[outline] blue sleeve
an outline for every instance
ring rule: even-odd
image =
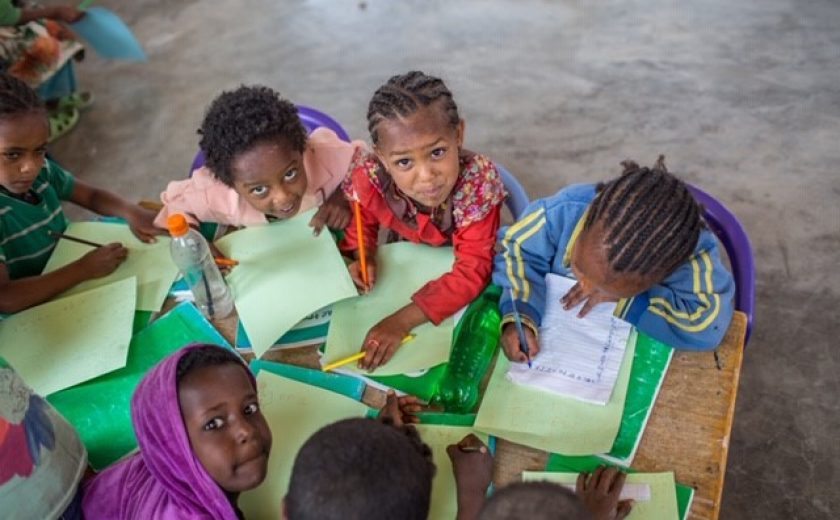
[[[695,251],[694,255],[661,283],[633,298],[624,315],[624,319],[655,339],[679,349],[692,350],[712,350],[720,344],[729,326],[733,313],[734,281],[729,271],[722,265],[716,240],[712,238],[709,247]]]
[[[503,317],[512,313],[511,288],[516,301],[516,310],[529,318],[539,327],[545,307],[546,288],[545,277],[550,271],[557,247],[558,241],[554,231],[555,227],[549,223],[546,207],[542,199],[531,204],[520,219],[509,227],[500,230],[498,240],[502,250],[496,256],[494,262],[493,282],[503,288],[500,304],[500,311]]]

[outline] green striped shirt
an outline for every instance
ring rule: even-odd
[[[68,223],[61,206],[61,201],[70,199],[74,186],[74,178],[55,163],[48,159],[30,189],[41,198],[40,204],[30,204],[10,195],[5,189],[0,188],[0,262],[5,264],[11,279],[40,275],[57,241],[49,235],[49,231],[63,233]]]

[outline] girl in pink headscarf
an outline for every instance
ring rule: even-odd
[[[272,439],[268,426],[259,408],[255,380],[243,362],[230,350],[210,345],[191,345],[167,357],[142,380],[132,399],[132,419],[141,452],[100,473],[86,486],[83,504],[85,519],[208,519],[233,520],[243,517],[236,504],[239,493],[257,487],[265,478]]]

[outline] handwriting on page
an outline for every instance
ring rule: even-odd
[[[547,289],[546,308],[540,333],[541,350],[534,360],[532,370],[522,364],[512,364],[507,376],[515,383],[534,387],[584,401],[603,405],[609,401],[624,356],[626,343],[632,329],[629,324],[613,316],[615,304],[600,304],[582,319],[577,317],[578,309],[564,311],[559,299],[575,284],[573,280],[550,274],[546,278]]]

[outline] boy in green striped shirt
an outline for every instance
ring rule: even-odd
[[[68,223],[61,207],[61,201],[71,201],[93,212],[125,218],[138,239],[149,242],[162,232],[153,225],[154,213],[132,204],[109,191],[96,188],[76,179],[53,162],[45,158],[49,127],[46,110],[35,92],[23,82],[6,74],[0,74],[0,312],[11,313],[42,303],[85,280],[104,276],[114,271],[126,258],[128,251],[121,244],[113,243],[95,249],[75,262],[48,274],[41,273],[57,241],[53,234],[64,232]]]

